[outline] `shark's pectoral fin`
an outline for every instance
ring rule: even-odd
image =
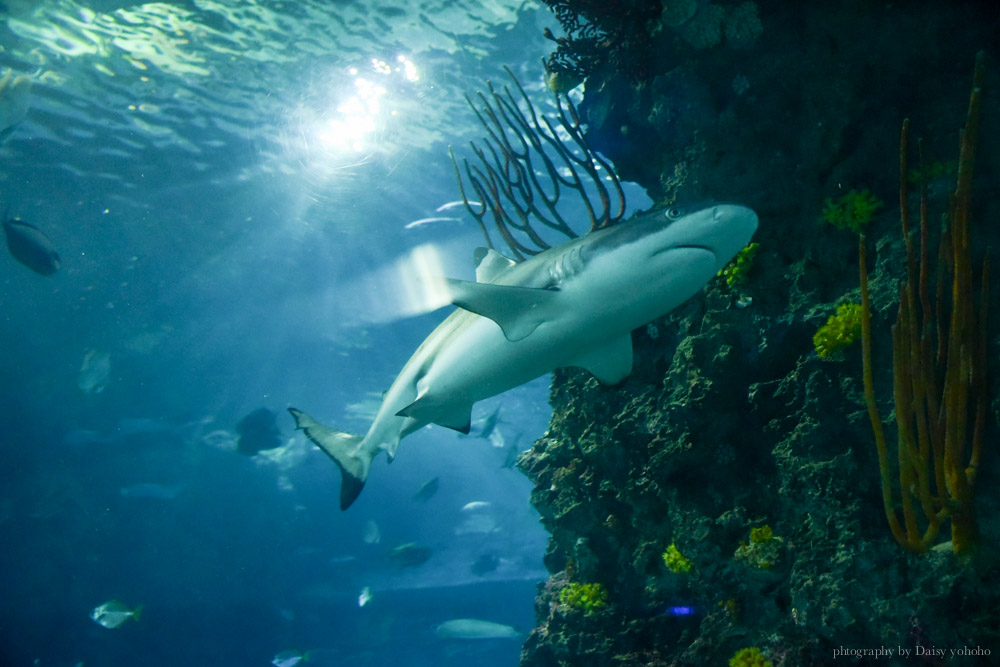
[[[507,340],[515,342],[528,336],[553,312],[553,303],[558,296],[558,291],[534,288],[480,283],[450,279],[446,279],[451,292],[451,302],[458,307],[491,319],[500,326]]]
[[[590,350],[566,365],[581,367],[593,374],[602,384],[616,384],[622,381],[631,373],[633,365],[633,354],[631,334],[629,333],[606,344]]]
[[[371,455],[358,446],[364,440],[362,436],[343,432],[324,426],[305,413],[291,407],[287,409],[296,421],[296,427],[302,430],[309,439],[336,462],[342,473],[342,483],[340,495],[340,508],[345,511],[359,496],[364,486],[370,467]]]
[[[471,406],[443,406],[424,394],[395,414],[399,416],[412,418],[425,423],[432,423],[455,430],[461,433],[468,435],[471,430]]]

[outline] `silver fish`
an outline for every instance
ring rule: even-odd
[[[77,378],[77,385],[81,392],[88,395],[100,394],[107,386],[110,378],[110,354],[90,347],[86,353]]]
[[[454,639],[482,639],[517,638],[522,635],[515,627],[484,620],[463,618],[446,621],[435,628],[435,633],[439,638]]]
[[[97,623],[106,628],[111,629],[117,628],[130,618],[138,622],[140,618],[143,607],[144,606],[140,605],[133,609],[129,609],[125,604],[117,600],[111,600],[100,605],[91,611],[89,617]]]

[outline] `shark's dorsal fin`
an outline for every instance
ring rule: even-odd
[[[451,304],[493,320],[499,325],[508,340],[514,342],[521,340],[531,334],[552,311],[553,302],[557,297],[558,291],[526,287],[499,285],[487,283],[476,283],[452,279],[445,279],[451,291]]]
[[[492,283],[498,275],[517,263],[515,260],[505,256],[493,249],[489,249],[482,247],[478,247],[474,253],[474,259],[476,270],[476,280],[480,283]]]
[[[631,373],[633,365],[633,352],[630,332],[604,345],[592,349],[567,365],[581,367],[593,374],[601,383],[613,385],[620,382]]]

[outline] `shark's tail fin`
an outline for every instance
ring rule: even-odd
[[[308,415],[294,408],[287,408],[296,421],[296,427],[302,430],[309,439],[336,462],[342,473],[342,484],[340,496],[340,508],[345,511],[356,499],[362,491],[370,468],[371,456],[358,446],[363,440],[363,436],[343,432],[324,426]]]

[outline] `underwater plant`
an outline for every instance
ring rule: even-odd
[[[532,225],[532,221],[567,238],[575,238],[579,235],[559,213],[558,205],[564,189],[575,192],[590,216],[590,231],[616,224],[624,215],[625,201],[620,182],[609,164],[589,147],[584,138],[576,108],[568,98],[555,94],[560,131],[548,117],[538,115],[521,85],[509,68],[504,67],[519,92],[524,110],[506,86],[500,92],[488,81],[489,95],[477,93],[483,108],[478,108],[467,95],[466,100],[487,132],[482,148],[471,141],[471,149],[480,161],[474,166],[463,158],[464,172],[475,195],[476,202],[469,201],[455,154],[449,149],[464,204],[479,224],[489,248],[495,248],[484,221],[488,210],[499,234],[518,261],[549,248],[549,244]],[[616,212],[612,212],[612,191],[617,201]],[[600,211],[590,199],[595,196],[600,201]],[[561,139],[561,135],[568,136],[574,148]],[[602,173],[607,175],[611,190],[605,185]]]
[[[672,542],[662,554],[662,558],[665,565],[670,571],[676,574],[685,573],[689,573],[693,566],[692,561],[686,557],[679,551],[674,543]]]
[[[829,317],[826,323],[817,330],[813,337],[814,348],[821,359],[829,359],[833,358],[860,338],[862,333],[861,326],[861,304],[851,303],[838,305],[837,312]]]
[[[858,233],[871,222],[878,210],[884,206],[883,202],[867,189],[860,190],[852,189],[835,199],[826,198],[821,216],[823,221],[827,222],[839,229],[846,229]]]
[[[753,647],[740,649],[729,661],[729,667],[772,667],[772,663],[764,657],[760,649]]]
[[[910,169],[907,175],[907,179],[910,184],[918,186],[923,186],[939,179],[953,176],[957,170],[957,162],[952,160],[947,161],[936,161],[925,164],[922,163],[919,167]]]
[[[724,278],[728,287],[732,287],[743,284],[747,281],[749,272],[753,266],[756,257],[759,250],[759,243],[753,242],[745,247],[720,271],[718,275]]]
[[[907,203],[907,157],[908,119],[903,122],[900,141],[900,188],[901,224],[906,250],[906,277],[901,287],[896,321],[892,328],[894,405],[897,434],[899,497],[903,521],[897,511],[885,434],[875,398],[871,350],[872,329],[864,234],[859,239],[859,257],[862,304],[862,345],[864,393],[877,449],[884,509],[893,535],[899,544],[913,552],[926,552],[933,544],[943,523],[950,520],[952,549],[957,554],[967,553],[978,539],[973,507],[974,491],[982,448],[987,404],[987,325],[990,263],[988,254],[983,261],[978,314],[975,310],[969,228],[971,209],[972,179],[981,107],[984,53],[977,54],[965,128],[961,129],[957,180],[939,242],[936,294],[932,297],[927,288],[931,272],[928,259],[929,232],[927,187],[921,186],[919,222],[920,252],[914,246]]]
[[[585,615],[590,615],[607,606],[607,592],[601,583],[583,583],[571,582],[562,589],[559,596],[560,603],[568,607],[582,610]]]

